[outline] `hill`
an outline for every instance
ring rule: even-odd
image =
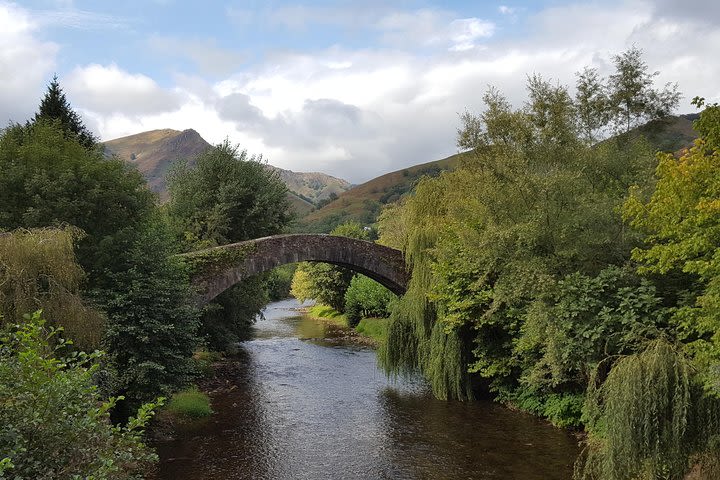
[[[460,153],[440,160],[428,162],[385,174],[360,185],[356,186],[341,194],[336,198],[298,221],[296,230],[306,232],[328,232],[338,225],[351,221],[355,221],[367,225],[375,222],[380,211],[384,205],[395,202],[412,190],[417,181],[424,176],[437,176],[443,171],[455,168],[465,154]]]
[[[350,189],[352,185],[345,180],[334,177],[323,173],[315,172],[296,172],[279,168],[274,166],[268,165],[268,167],[278,172],[281,178],[292,192],[314,204],[340,194]]]
[[[161,129],[136,134],[104,142],[106,155],[116,155],[134,165],[143,174],[152,190],[160,194],[161,199],[167,198],[167,187],[165,178],[172,163],[179,160],[191,161],[212,146],[193,129],[181,131],[170,129]],[[268,165],[269,168],[277,172],[290,191],[289,197],[292,207],[298,216],[303,216],[315,209],[316,203],[350,189],[349,182],[325,174],[314,172],[309,173],[295,172]]]
[[[439,160],[418,165],[386,174],[359,185],[341,194],[337,198],[299,220],[295,230],[307,232],[328,232],[336,226],[349,221],[355,221],[367,225],[375,223],[382,207],[397,200],[412,190],[419,178],[425,175],[434,176],[445,170],[455,168],[466,153],[461,153]],[[676,152],[690,146],[697,136],[692,127],[693,121],[698,118],[698,114],[686,114],[653,121],[630,131],[627,135],[631,137],[644,136],[657,151]]]
[[[151,189],[163,196],[166,191],[166,183],[165,178],[170,166],[174,161],[183,159],[192,160],[212,146],[194,130],[190,129],[180,131],[169,129],[163,129],[144,132],[104,142],[106,154],[110,155],[114,154],[136,166],[146,179]]]

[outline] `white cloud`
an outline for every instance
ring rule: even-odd
[[[486,38],[493,35],[495,28],[494,24],[475,18],[454,20],[450,25],[450,38],[453,44],[450,49],[454,51],[462,51],[472,49],[475,45],[475,41],[481,38]]]
[[[428,9],[423,9],[412,12],[394,12],[379,19],[376,25],[377,29],[383,32],[383,37],[387,43],[401,47],[415,47],[419,46],[432,47],[443,47],[453,51],[462,51],[470,49],[475,46],[474,42],[481,38],[490,38],[493,34],[496,27],[493,23],[476,18],[456,19],[451,12]]]
[[[572,86],[575,72],[587,65],[596,66],[605,76],[612,70],[612,56],[633,45],[645,49],[645,59],[652,69],[661,70],[660,83],[677,81],[688,99],[697,94],[714,101],[720,100],[720,64],[715,51],[720,42],[720,26],[686,16],[672,19],[667,2],[629,0],[615,4],[614,9],[598,4],[571,4],[549,8],[527,17],[522,37],[494,38],[495,26],[479,18],[460,18],[449,11],[379,12],[370,20],[375,31],[386,43],[368,49],[329,48],[312,52],[271,52],[264,60],[216,82],[198,77],[177,76],[173,88],[162,88],[147,76],[127,73],[117,66],[91,65],[75,69],[67,86],[73,102],[87,113],[105,139],[157,128],[193,128],[214,144],[226,137],[255,153],[263,153],[272,164],[298,171],[321,170],[359,183],[380,174],[453,154],[459,111],[482,109],[481,97],[488,85],[496,85],[518,107],[525,100],[524,85],[528,74],[536,73]],[[315,22],[346,22],[338,11],[324,18],[315,10],[295,10],[298,29]],[[291,12],[274,20],[290,22]],[[680,110],[692,111],[687,99]]]
[[[181,98],[174,92],[160,88],[154,80],[142,74],[132,74],[124,71],[114,64],[107,66],[92,64],[87,66],[75,68],[65,80],[65,88],[76,103],[84,109],[99,114],[111,115],[119,113],[127,115],[134,115],[151,114],[175,110],[181,106]]]
[[[504,5],[502,5],[498,7],[498,12],[503,15],[512,15],[516,13],[517,9],[515,8]]]
[[[58,46],[51,42],[40,40],[37,35],[37,25],[26,11],[11,4],[0,3],[0,110],[5,118],[0,119],[0,122],[14,121],[21,122],[30,117],[38,105],[43,92],[45,83],[49,81],[54,68]]]

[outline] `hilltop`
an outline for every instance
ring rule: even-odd
[[[212,146],[194,130],[188,129],[181,131],[170,129],[162,129],[144,132],[108,141],[103,143],[107,155],[116,155],[134,165],[143,174],[152,190],[160,194],[161,198],[166,198],[167,194],[166,175],[173,162],[180,160],[191,161]],[[314,209],[317,203],[348,190],[351,185],[346,181],[326,174],[315,172],[306,173],[287,170],[268,165],[270,169],[277,171],[280,177],[286,184],[291,193],[290,200],[296,213],[301,216]]]
[[[144,176],[152,190],[163,195],[167,189],[165,177],[170,166],[174,161],[182,159],[192,160],[211,147],[195,130],[191,129],[180,131],[169,129],[161,129],[136,134],[104,142],[106,154],[110,155],[114,154],[134,165]]]

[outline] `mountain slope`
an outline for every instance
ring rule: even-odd
[[[135,165],[147,180],[151,189],[159,194],[163,199],[167,197],[166,175],[171,165],[177,161],[191,161],[211,147],[194,129],[180,130],[164,129],[144,132],[104,142],[106,155],[116,155]],[[309,173],[295,172],[268,165],[269,168],[277,172],[290,191],[289,198],[293,209],[300,217],[315,209],[315,203],[348,190],[351,186],[347,181],[321,173],[313,172]]]
[[[371,224],[375,222],[380,211],[384,205],[395,202],[412,190],[417,181],[424,176],[437,176],[443,171],[455,168],[466,154],[461,153],[450,156],[444,159],[421,164],[385,174],[355,187],[341,194],[334,200],[299,220],[296,230],[307,232],[329,232],[336,226],[349,221],[354,221],[364,224]]]
[[[279,176],[286,184],[290,190],[316,204],[320,201],[328,199],[333,195],[338,195],[350,189],[352,185],[345,180],[334,177],[323,173],[315,172],[297,172],[286,170],[270,165],[268,167],[278,172]]]
[[[172,163],[179,160],[192,160],[212,146],[195,131],[191,129],[180,131],[169,129],[164,129],[145,132],[105,142],[104,143],[107,154],[114,154],[131,163],[143,174],[152,190],[163,195],[167,188],[165,177]]]
[[[396,201],[404,195],[411,191],[418,179],[424,175],[434,176],[445,170],[455,168],[466,153],[461,153],[436,161],[418,165],[386,174],[359,185],[339,195],[337,199],[310,213],[299,221],[296,227],[296,231],[315,232],[328,232],[338,225],[350,221],[356,221],[366,225],[374,223],[383,205]],[[657,151],[676,152],[690,146],[697,136],[691,125],[698,116],[698,114],[686,114],[653,121],[630,131],[627,135],[632,138],[643,135]]]

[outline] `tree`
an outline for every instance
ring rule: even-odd
[[[187,269],[176,255],[171,230],[159,215],[155,215],[140,231],[136,241],[126,253],[126,260],[132,267],[109,275],[115,287],[101,291],[97,296],[111,320],[104,336],[104,343],[113,373],[110,385],[104,386],[107,390],[125,397],[126,403],[122,404],[125,412],[160,395],[167,396],[187,386],[198,374],[192,355],[198,344],[199,311],[194,305]]]
[[[328,305],[339,312],[345,312],[345,295],[355,274],[354,272],[346,268],[323,263],[316,263],[304,262],[299,265],[293,277],[293,294],[301,301],[311,298],[322,304]],[[364,240],[368,240],[368,232],[358,222],[351,222],[337,226],[330,234]]]
[[[21,229],[0,235],[0,324],[21,322],[26,312],[43,310],[45,317],[56,325],[61,325],[80,347],[93,350],[99,348],[105,323],[105,319],[101,312],[90,306],[81,296],[80,288],[85,276],[81,267],[77,264],[74,252],[74,243],[82,233],[75,227],[67,227],[60,229],[39,229],[27,230]]]
[[[642,50],[634,47],[612,58],[616,72],[608,78],[608,95],[610,102],[610,113],[612,121],[619,130],[629,131],[632,127],[653,119],[670,115],[677,106],[681,97],[676,85],[666,84],[662,90],[653,88],[653,78],[657,76],[659,72],[649,73],[647,64],[642,60]]]
[[[609,118],[609,100],[607,92],[607,87],[603,84],[596,68],[586,68],[582,71],[576,73],[577,78],[576,87],[575,103],[577,110],[578,119],[582,133],[588,143],[595,143],[597,132],[607,125]]]
[[[624,215],[633,225],[647,233],[646,243],[633,251],[633,258],[642,263],[639,271],[664,275],[680,271],[697,280],[700,293],[689,292],[692,299],[680,307],[675,316],[688,348],[698,365],[708,388],[720,396],[720,381],[716,373],[720,364],[720,149],[713,134],[720,131],[720,106],[712,105],[702,112],[698,121],[700,139],[677,160],[672,154],[658,154],[659,162],[656,172],[657,182],[649,198],[645,200],[641,189],[636,188],[624,207]]]
[[[59,121],[62,128],[66,135],[73,136],[82,145],[88,149],[92,149],[97,146],[98,140],[95,136],[82,122],[81,118],[71,107],[58,81],[56,74],[49,85],[46,93],[40,104],[38,112],[35,114],[33,122],[50,119]]]
[[[0,135],[0,227],[9,229],[42,227],[67,224],[80,228],[85,233],[78,241],[77,257],[80,264],[88,275],[88,284],[95,288],[111,288],[112,284],[108,282],[107,272],[120,271],[128,268],[124,253],[132,244],[139,227],[148,218],[154,207],[154,195],[149,191],[141,174],[118,158],[104,158],[101,152],[84,148],[75,138],[67,138],[62,129],[57,123],[41,119],[28,126],[12,125]]]
[[[168,212],[183,236],[188,249],[220,245],[276,234],[284,228],[290,220],[287,188],[276,171],[266,169],[262,162],[262,157],[248,156],[247,151],[242,150],[226,141],[198,156],[194,165],[179,163],[174,166],[168,178],[170,197]]]
[[[48,327],[37,312],[22,325],[6,326],[0,332],[0,478],[30,478],[40,480],[86,478],[117,480],[141,479],[157,457],[142,441],[143,428],[150,419],[156,404],[145,404],[124,428],[111,425],[108,413],[117,399],[102,400],[92,379],[98,370],[99,352],[88,355],[76,352],[70,356],[67,347],[69,341],[58,338],[59,331]]]
[[[251,156],[226,141],[199,156],[194,165],[179,164],[174,167],[169,176],[170,201],[168,205],[168,213],[186,250],[221,245],[276,234],[282,231],[290,220],[287,188],[276,171],[265,168],[261,157]],[[259,311],[270,299],[263,275],[240,282],[223,293],[205,309],[202,321],[201,332],[211,348],[225,350],[244,337]]]
[[[398,298],[388,289],[377,282],[363,275],[355,275],[352,279],[348,288],[345,294],[345,304],[344,309],[350,327],[354,327],[363,317],[372,317],[387,318],[390,313],[391,303]]]
[[[553,288],[568,275],[577,273],[591,280],[610,265],[624,266],[633,247],[639,244],[640,234],[629,230],[617,213],[632,183],[649,183],[655,159],[643,141],[623,142],[611,140],[591,147],[579,126],[578,113],[566,88],[532,76],[528,83],[528,102],[515,110],[501,93],[491,88],[484,97],[487,107],[481,115],[464,114],[457,145],[472,152],[457,170],[418,182],[413,196],[381,218],[381,240],[402,247],[413,272],[407,293],[392,312],[387,343],[378,350],[381,363],[391,375],[418,370],[430,380],[437,397],[471,398],[473,382],[480,382],[504,401],[516,403],[535,393],[519,380],[532,374],[533,359],[519,347],[531,330],[524,330],[536,301],[546,297],[557,301]],[[551,395],[574,394],[577,398],[556,402],[552,407],[573,407],[569,421],[577,422],[586,380],[575,378],[571,382],[541,392],[532,400],[545,403]],[[582,354],[576,364],[591,365],[603,349],[580,349],[580,338],[567,349]],[[582,311],[582,296],[568,311]],[[607,323],[630,328],[615,318]],[[568,315],[571,323],[585,317]],[[582,326],[572,324],[568,330],[583,330]]]
[[[67,137],[58,122],[40,119],[32,124],[10,126],[0,138],[0,227],[9,229],[69,225],[82,229],[83,234],[76,237],[78,262],[88,275],[82,285],[85,295],[91,297],[107,314],[104,331],[89,331],[85,337],[104,335],[112,370],[119,375],[105,385],[112,394],[115,386],[127,393],[128,401],[136,404],[185,383],[193,345],[193,318],[188,309],[188,280],[167,257],[175,251],[172,236],[162,231],[161,224],[155,213],[154,197],[137,171],[118,158],[105,158],[98,149],[90,150],[83,147],[76,137]],[[102,328],[96,323],[81,326]],[[56,310],[48,310],[55,318]]]

